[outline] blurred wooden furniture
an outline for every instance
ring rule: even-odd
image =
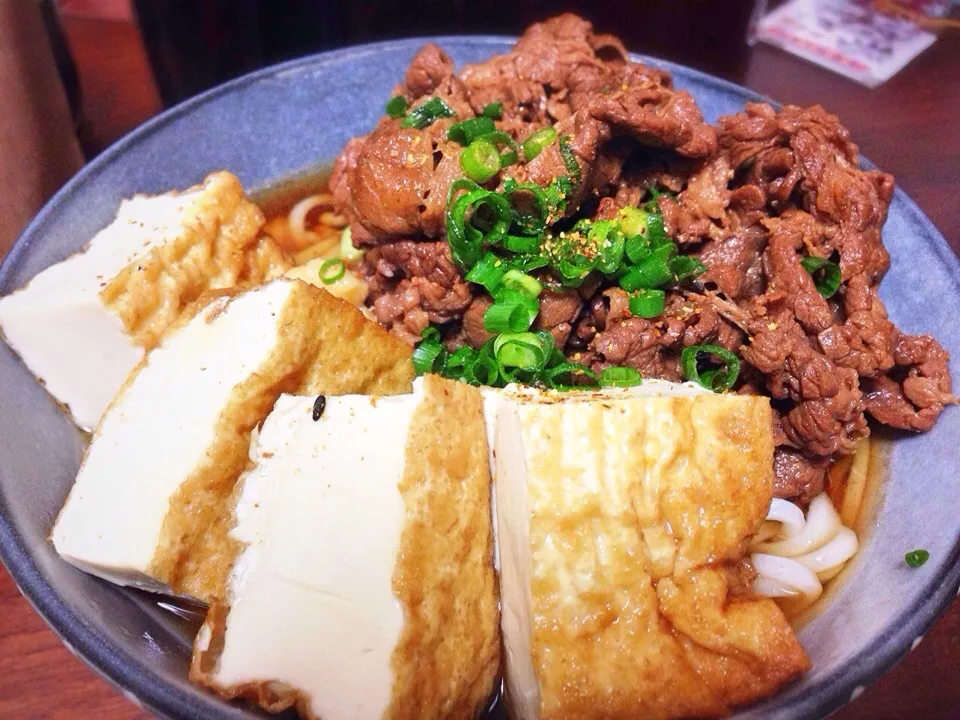
[[[871,91],[779,51],[761,45],[753,49],[742,83],[785,103],[810,104],[819,102],[840,115],[866,156],[897,177],[897,182],[916,200],[960,254],[960,219],[956,199],[960,194],[960,54],[960,33],[943,39],[885,85]],[[0,568],[0,718],[99,718],[103,720],[125,720],[150,717],[126,700],[67,651],[17,591],[8,575]],[[81,77],[85,117],[82,139],[89,153],[98,151],[160,110],[160,104],[136,28],[122,12],[111,20],[89,15],[96,5],[86,0],[66,0],[65,28]],[[908,658],[835,716],[836,720],[893,720],[904,718],[943,720],[960,717],[960,603],[956,601]],[[107,2],[113,9],[125,3]]]

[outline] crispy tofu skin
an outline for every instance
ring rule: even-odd
[[[238,392],[237,396],[247,402],[257,393],[262,393],[262,400],[252,405],[250,410],[224,415],[220,436],[223,455],[217,460],[212,454],[209,466],[184,483],[173,500],[163,528],[167,549],[158,551],[152,566],[154,572],[177,592],[206,600],[222,596],[226,575],[238,549],[228,535],[233,519],[225,510],[235,482],[246,463],[251,429],[265,418],[279,394],[332,395],[355,394],[393,395],[410,392],[414,376],[409,346],[366,317],[354,307],[322,290],[298,281],[281,281],[295,283],[303,304],[286,324],[289,335],[308,345],[297,371],[289,373],[283,382],[275,383],[262,376],[250,379],[254,386]],[[221,473],[225,483],[214,479]]]
[[[185,190],[181,195],[195,194],[179,230],[169,241],[152,248],[107,283],[100,293],[101,301],[120,317],[127,331],[141,347],[149,349],[155,346],[166,329],[172,325],[183,309],[206,291],[261,284],[283,274],[292,263],[270,238],[257,236],[266,219],[258,207],[246,199],[238,177],[224,170],[208,175],[201,186]]]
[[[434,400],[415,415],[410,429],[405,471],[399,487],[408,513],[392,587],[404,607],[406,621],[403,635],[392,660],[396,677],[392,702],[386,716],[394,719],[443,718],[469,718],[475,716],[490,699],[500,660],[498,592],[494,570],[490,498],[490,478],[482,396],[474,387],[428,375],[424,380],[426,394]]]
[[[723,716],[734,706],[762,698],[807,669],[808,659],[778,607],[768,599],[733,599],[728,592],[726,571],[742,560],[746,543],[762,523],[772,496],[772,443],[769,404],[767,398],[709,394],[693,397],[636,397],[580,403],[518,402],[499,412],[497,432],[497,497],[509,706],[519,718],[679,718]]]

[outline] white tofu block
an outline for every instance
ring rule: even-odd
[[[236,283],[244,267],[243,249],[252,241],[264,219],[256,207],[245,200],[238,180],[228,173],[216,173],[202,185],[183,193],[136,197],[122,202],[115,220],[92,239],[83,251],[41,272],[22,289],[0,300],[0,329],[9,344],[57,401],[66,406],[77,424],[86,429],[94,428],[113,396],[145,354],[144,336],[156,337],[174,319],[181,308],[203,290],[230,287]],[[153,325],[138,338],[137,325]]]
[[[486,460],[479,392],[471,387],[429,377],[413,394],[372,400],[365,396],[327,397],[323,415],[315,420],[315,397],[281,396],[250,451],[254,467],[242,477],[233,536],[243,547],[228,578],[226,617],[214,608],[196,642],[193,677],[229,696],[246,695],[273,711],[296,703],[304,716],[336,720],[388,717],[391,706],[408,707],[414,701],[426,717],[469,717],[490,694],[498,662],[497,620],[486,465],[454,460],[430,469],[430,477],[419,476],[421,456],[412,449],[422,436],[423,422],[451,404],[451,391],[472,408],[439,440],[470,449],[467,458]],[[408,558],[417,582],[407,592],[427,599],[411,606],[399,566]],[[429,531],[430,524],[448,519],[474,529],[468,538],[453,528],[446,534]],[[455,576],[462,582],[431,588],[433,578]],[[415,557],[422,552],[435,552],[430,568]],[[435,697],[413,688],[436,683]],[[432,636],[448,650],[426,649]]]
[[[163,527],[174,497],[191,478],[209,470],[210,453],[233,428],[228,416],[237,413],[237,405],[261,402],[260,397],[246,398],[242,393],[259,372],[275,373],[270,367],[286,346],[282,332],[288,303],[294,299],[295,282],[276,282],[234,298],[219,298],[152,352],[142,370],[136,374],[107,411],[92,441],[71,492],[51,535],[59,555],[78,567],[117,583],[155,589],[161,585],[152,570],[156,556],[166,548]]]

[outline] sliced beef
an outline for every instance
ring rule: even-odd
[[[774,497],[797,500],[806,504],[823,490],[829,461],[825,458],[810,459],[796,450],[784,447],[777,447],[774,453]]]
[[[844,307],[845,321],[841,324],[835,324],[820,332],[817,337],[820,347],[826,356],[842,367],[854,368],[861,377],[871,378],[890,370],[895,365],[894,354],[901,334],[888,319],[884,306],[875,292],[868,284],[865,275],[858,275],[849,282],[844,291]]]
[[[952,392],[948,366],[949,355],[932,337],[925,335],[900,335],[895,350],[895,362],[902,377],[900,381],[889,375],[881,375],[865,383],[866,392],[865,403],[867,412],[884,424],[903,429],[922,431],[931,429],[946,405],[958,403],[958,399]]]
[[[450,258],[449,247],[445,241],[429,242],[418,242],[406,240],[378,246],[367,253],[364,259],[364,270],[370,286],[370,301],[378,321],[411,343],[419,340],[422,330],[430,323],[443,323],[459,318],[473,300],[471,290]]]
[[[564,347],[583,306],[583,301],[576,292],[560,292],[546,288],[540,296],[540,310],[533,327],[537,330],[544,329],[550,331],[554,338],[557,347]]]
[[[637,147],[661,148],[689,157],[704,158],[716,149],[716,132],[704,122],[690,94],[669,88],[662,73],[628,61],[620,46],[609,37],[594,35],[589,23],[568,14],[529,28],[511,53],[465,68],[459,76],[453,74],[452,61],[436,46],[426,45],[417,55],[397,91],[414,104],[429,95],[444,99],[460,121],[482,111],[489,102],[501,102],[505,113],[498,126],[520,140],[544,125],[556,123],[557,131],[569,145],[578,166],[577,190],[566,206],[571,215],[585,198],[615,193],[623,164]],[[443,236],[443,205],[450,183],[462,174],[459,167],[460,146],[445,140],[446,130],[455,120],[441,120],[422,130],[403,128],[400,121],[385,119],[369,136],[349,146],[349,155],[337,161],[335,199],[350,221],[356,245],[365,246],[413,235]],[[511,175],[546,186],[557,177],[571,175],[556,141],[531,162],[511,169]]]
[[[637,370],[645,377],[666,379],[676,381],[682,381],[678,355],[664,352],[661,344],[662,332],[650,320],[635,317],[607,322],[605,329],[597,334],[580,360],[588,365],[596,372],[600,372],[607,367],[614,365],[621,365],[631,367]]]
[[[705,287],[714,287],[732,301],[761,294],[766,289],[766,279],[763,272],[762,258],[767,241],[767,231],[759,226],[752,226],[743,229],[722,239],[706,241],[696,254],[708,269],[698,280]]]

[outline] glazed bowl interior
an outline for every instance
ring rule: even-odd
[[[122,197],[188,187],[215,169],[228,168],[253,192],[331,162],[347,140],[374,127],[392,88],[424,39],[412,39],[336,51],[281,65],[241,79],[180,105],[137,130],[94,161],[48,204],[29,227],[0,269],[0,296],[21,286],[40,270],[77,250],[113,218]],[[69,647],[136,701],[165,717],[240,718],[258,714],[242,705],[228,703],[189,683],[186,675],[194,621],[181,619],[159,606],[157,597],[117,588],[73,569],[58,558],[46,539],[79,465],[85,440],[5,344],[0,347],[0,554],[24,593]],[[743,718],[792,718],[820,716],[846,702],[906,653],[957,592],[960,578],[960,526],[955,518],[960,485],[955,456],[960,443],[960,411],[950,408],[930,434],[896,437],[891,443],[861,549],[843,579],[800,630],[799,637],[811,656],[813,671],[776,696],[739,714]],[[883,234],[893,265],[880,290],[893,321],[907,332],[932,332],[955,358],[960,358],[960,339],[955,320],[960,314],[960,263],[935,228],[904,193],[897,190]],[[761,98],[742,88],[669,63],[638,58],[672,71],[677,86],[691,91],[708,120],[740,110],[747,101]],[[508,38],[432,38],[460,64],[482,60],[511,46]],[[906,550],[928,548],[931,560],[918,570],[902,562]],[[960,384],[960,363],[953,363],[954,384]]]

